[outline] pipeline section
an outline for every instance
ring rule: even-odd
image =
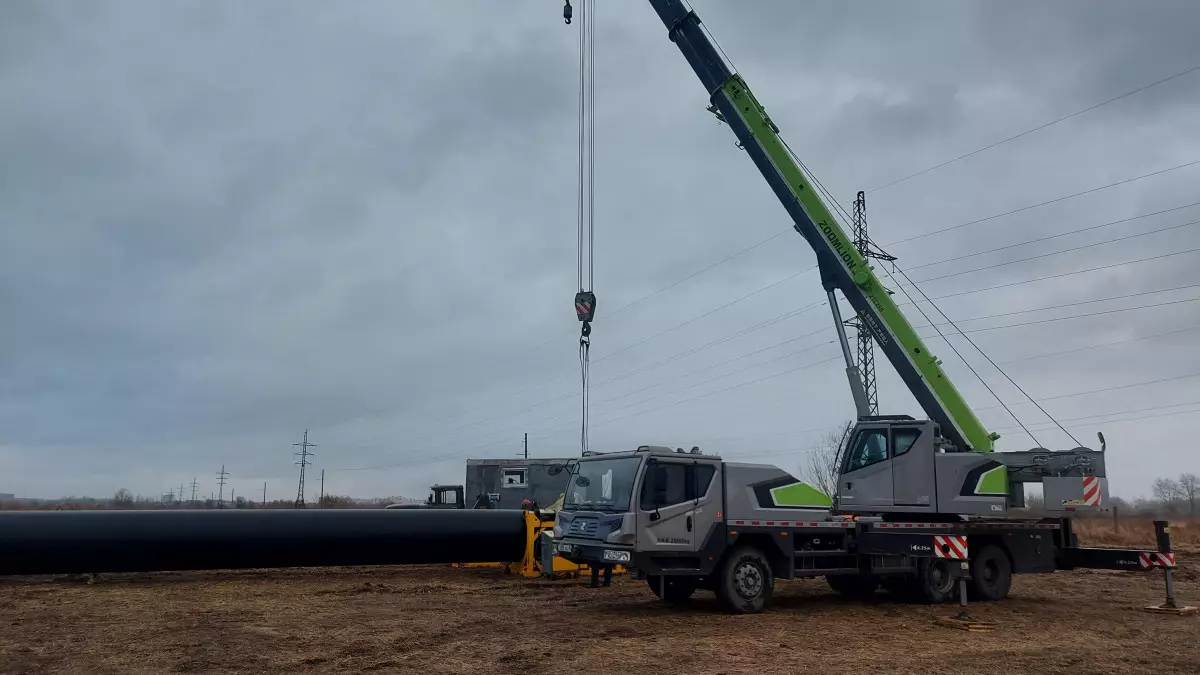
[[[522,510],[261,509],[257,510],[55,511],[0,512],[0,575],[68,574],[330,566],[464,563],[521,560],[526,544],[526,527]]]

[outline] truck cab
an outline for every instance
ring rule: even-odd
[[[698,447],[689,452],[662,446],[641,446],[636,451],[586,455],[578,463],[565,488],[562,506],[557,515],[554,535],[559,554],[571,561],[596,565],[621,564],[657,572],[663,569],[700,569],[700,553],[710,539],[724,534],[716,527],[721,520],[723,463],[719,457],[701,454]]]

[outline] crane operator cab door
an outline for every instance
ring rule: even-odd
[[[716,518],[716,511],[719,507],[714,498],[719,481],[715,480],[717,469],[716,463],[696,461],[690,458],[651,457],[647,462],[637,500],[638,549],[656,554],[679,555],[695,553],[702,544]]]
[[[889,428],[885,425],[862,425],[857,428],[851,438],[843,457],[841,471],[838,481],[838,507],[845,511],[869,511],[884,507],[891,507],[894,503],[893,470],[889,455]]]

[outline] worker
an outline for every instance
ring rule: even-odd
[[[589,588],[597,588],[601,586],[607,587],[611,586],[611,582],[613,567],[612,565],[603,565],[591,564],[591,580],[589,584]],[[599,581],[600,567],[603,567],[603,572],[604,576],[602,585]]]

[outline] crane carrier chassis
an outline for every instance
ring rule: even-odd
[[[832,589],[846,596],[864,598],[881,589],[909,601],[932,603],[1002,599],[1008,595],[1014,574],[1090,568],[1133,571],[1164,570],[1167,580],[1167,607],[1175,606],[1169,575],[1175,563],[1166,522],[1156,522],[1157,550],[1129,550],[1079,547],[1071,516],[1026,520],[1007,518],[905,519],[900,513],[881,516],[839,515],[813,505],[821,493],[775,466],[726,462],[716,456],[646,445],[633,452],[590,454],[579,461],[554,527],[556,553],[574,563],[598,566],[623,565],[668,603],[688,600],[698,588],[714,592],[722,607],[740,613],[760,612],[769,601],[776,579],[825,577]]]

